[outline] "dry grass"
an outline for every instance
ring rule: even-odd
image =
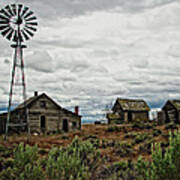
[[[82,140],[93,139],[98,139],[100,143],[100,147],[98,148],[100,151],[102,155],[102,156],[107,160],[105,161],[110,163],[122,160],[126,160],[130,159],[135,160],[137,159],[139,155],[141,155],[147,160],[151,160],[151,154],[149,154],[145,152],[139,152],[139,145],[143,145],[144,141],[138,144],[132,144],[134,140],[134,138],[125,138],[126,133],[135,133],[142,134],[147,133],[148,135],[152,135],[153,133],[153,129],[142,129],[144,130],[132,128],[131,125],[116,125],[119,127],[124,127],[126,130],[126,132],[122,131],[118,131],[108,132],[107,130],[109,126],[107,125],[83,125],[81,131],[78,131],[67,133],[51,135],[31,136],[30,141],[27,140],[27,135],[21,135],[13,136],[9,137],[7,141],[3,141],[3,137],[0,137],[0,144],[8,148],[12,148],[23,141],[25,144],[36,145],[40,148],[48,150],[55,146],[56,147],[64,147],[70,144],[76,135],[77,136]],[[124,156],[123,157],[116,153],[116,148],[118,147],[112,144],[116,143],[120,143],[119,142],[129,143],[133,145],[132,146],[133,154],[129,154]],[[161,134],[152,138],[153,142],[167,142],[168,138],[168,130],[165,130],[165,126],[156,126],[155,128],[161,131]],[[107,147],[102,147],[103,140],[107,143]],[[180,129],[180,125],[178,125],[178,129]]]

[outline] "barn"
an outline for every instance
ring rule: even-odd
[[[128,123],[139,120],[144,121],[148,121],[149,119],[149,113],[150,109],[146,102],[144,100],[138,99],[127,99],[117,98],[117,99],[112,109],[112,113],[109,113],[107,114],[108,124],[113,124]]]
[[[158,117],[158,122],[159,120],[161,124],[166,123],[172,122],[176,123],[180,123],[180,100],[168,100],[163,107],[161,113],[161,119],[159,115]]]
[[[35,92],[34,96],[28,99],[24,102],[16,107],[11,113],[11,123],[16,124],[25,123],[27,122],[18,122],[20,118],[21,119],[26,119],[22,116],[24,116],[25,105],[26,103],[27,111],[27,121],[29,122],[29,126],[30,130],[31,133],[36,132],[41,134],[43,133],[62,132],[60,131],[66,132],[81,129],[81,117],[78,113],[78,108],[76,105],[75,109],[75,113],[63,108],[54,101],[54,100],[44,93],[40,95],[39,96],[37,92]],[[2,113],[4,114],[0,114],[0,132],[1,134],[5,132],[6,121],[7,117],[7,113]],[[15,131],[15,127],[14,130],[12,125],[11,129]]]

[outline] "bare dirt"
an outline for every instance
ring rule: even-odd
[[[37,145],[41,149],[47,150],[47,152],[53,147],[65,147],[69,145],[75,137],[77,137],[84,141],[86,140],[90,140],[94,142],[94,140],[98,140],[99,144],[98,149],[101,153],[102,157],[103,157],[107,160],[105,161],[110,163],[115,162],[122,160],[126,160],[130,159],[133,160],[137,160],[138,156],[141,155],[147,160],[151,160],[151,154],[146,150],[148,149],[143,149],[147,143],[148,139],[141,142],[135,143],[137,133],[141,135],[146,134],[150,136],[149,140],[154,143],[157,142],[161,142],[168,143],[168,135],[170,130],[165,129],[165,125],[159,126],[155,126],[154,128],[146,129],[142,129],[134,128],[130,125],[112,125],[120,128],[117,130],[112,130],[108,129],[112,126],[104,125],[83,125],[81,131],[78,131],[66,133],[50,135],[44,135],[34,136],[32,135],[28,141],[27,134],[9,136],[7,141],[4,141],[2,136],[0,136],[0,144],[8,148],[13,148],[22,142],[25,144],[33,145]],[[118,143],[130,144],[131,147],[125,152],[121,152],[123,149],[119,149]],[[161,134],[153,135],[153,134],[155,130],[159,130]],[[132,135],[135,134],[135,137],[125,137],[128,135]],[[177,125],[177,129],[180,129],[180,125]]]

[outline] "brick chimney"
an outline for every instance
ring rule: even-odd
[[[75,114],[78,115],[79,115],[79,107],[77,106],[75,106]]]
[[[34,94],[34,96],[38,96],[38,91],[35,91]]]

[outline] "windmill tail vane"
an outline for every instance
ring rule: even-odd
[[[6,5],[4,8],[0,10],[0,32],[4,38],[5,38],[10,41],[14,42],[16,43],[11,45],[11,46],[14,50],[13,64],[10,87],[9,97],[8,108],[8,112],[5,131],[6,133],[5,138],[8,134],[9,128],[18,127],[24,128],[28,129],[29,134],[30,132],[27,119],[26,97],[26,90],[25,75],[24,68],[23,49],[27,47],[26,46],[22,44],[22,43],[31,39],[34,35],[34,34],[37,30],[38,22],[37,24],[37,19],[33,12],[27,7],[21,4],[9,4],[11,5]],[[22,90],[21,94],[23,98],[24,104],[24,115],[22,119],[16,120],[16,124],[14,124],[13,117],[13,112],[11,111],[12,107],[12,103],[16,84],[15,80],[18,73],[17,69],[20,68],[21,82],[19,85],[22,86]]]

